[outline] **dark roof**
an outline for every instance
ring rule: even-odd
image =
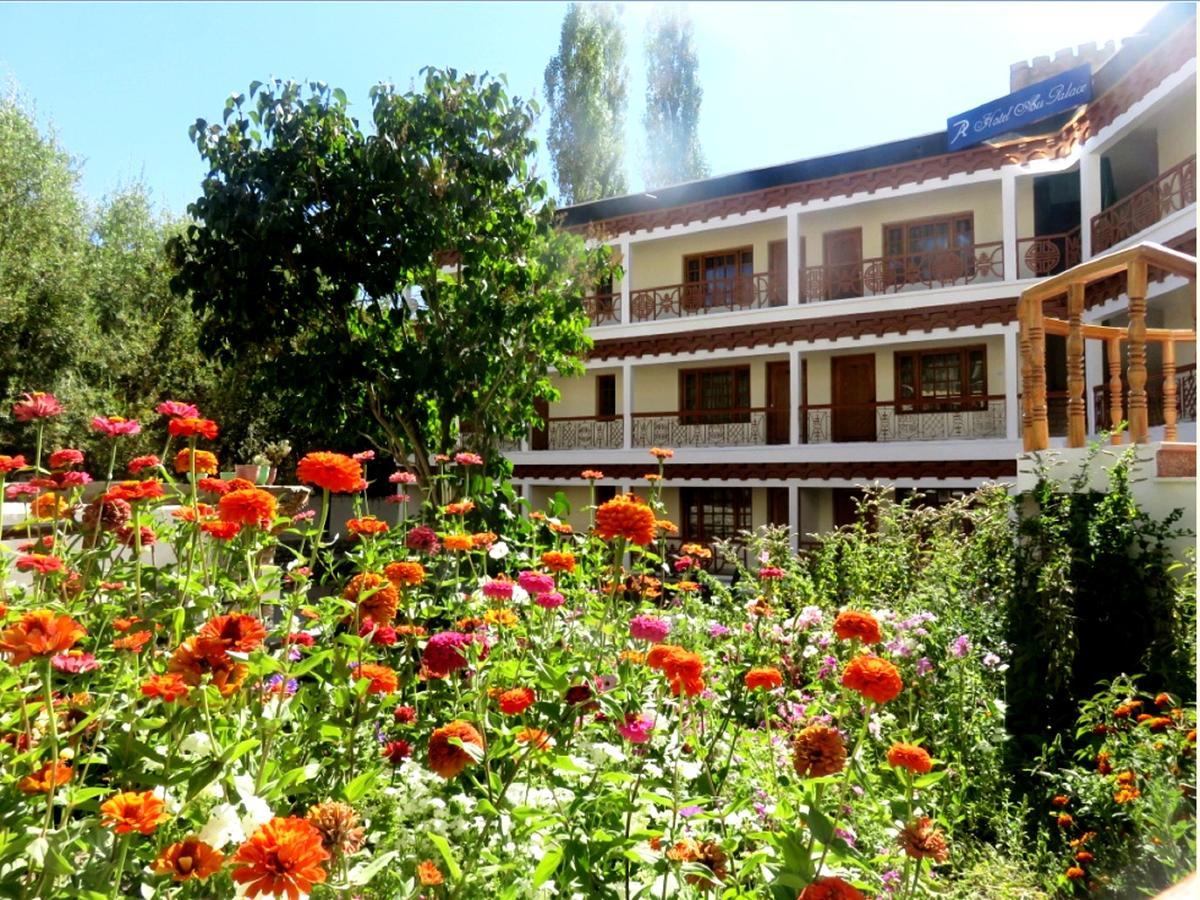
[[[723,175],[654,190],[650,193],[624,195],[565,207],[561,212],[564,224],[569,227],[724,197],[894,165],[947,154],[946,131],[937,132],[846,152]],[[1121,49],[1095,72],[1093,78],[1093,96],[1097,98],[1112,88],[1132,67],[1165,38],[1196,15],[1194,3],[1171,3],[1166,6],[1135,35],[1124,40]],[[1073,114],[1065,113],[1059,116],[1028,125],[1013,134],[1030,137],[1056,131],[1068,122]]]

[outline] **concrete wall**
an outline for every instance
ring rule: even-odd
[[[667,239],[639,242],[633,245],[632,254],[633,259],[631,288],[635,290],[653,287],[678,284],[684,281],[683,258],[687,255],[753,246],[754,271],[761,274],[768,271],[768,242],[786,238],[786,223],[783,216],[779,218],[732,228],[709,230]]]
[[[1155,118],[1157,133],[1158,165],[1160,173],[1196,154],[1197,137],[1196,132],[1196,94],[1194,86],[1190,91],[1172,100]]]

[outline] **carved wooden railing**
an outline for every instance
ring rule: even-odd
[[[630,316],[632,321],[646,321],[667,319],[711,313],[781,306],[786,304],[786,279],[777,274],[757,273],[727,279],[684,283],[634,290],[630,292]]]
[[[804,303],[893,293],[911,289],[926,289],[979,282],[1001,281],[1004,277],[1003,242],[985,242],[962,247],[928,251],[900,256],[870,258],[848,264],[814,266],[806,267],[801,274],[801,298]]]
[[[1114,422],[1127,420],[1133,443],[1147,443],[1149,426],[1147,390],[1146,347],[1148,340],[1162,344],[1164,439],[1171,442],[1177,438],[1175,343],[1196,340],[1196,331],[1180,329],[1149,329],[1146,324],[1148,270],[1151,266],[1195,282],[1196,258],[1152,243],[1146,243],[1090,260],[1023,291],[1018,306],[1022,368],[1022,430],[1026,452],[1044,450],[1049,446],[1050,424],[1045,363],[1047,334],[1066,336],[1067,400],[1067,439],[1069,448],[1083,448],[1086,438],[1084,340],[1093,339],[1106,341],[1109,371],[1110,420]],[[1127,329],[1082,323],[1086,286],[1124,271],[1129,301]],[[1044,317],[1044,302],[1066,294],[1067,321]],[[1122,342],[1129,348],[1126,372],[1128,391],[1122,385]],[[1113,434],[1112,443],[1121,443],[1121,434]],[[1124,411],[1124,400],[1127,396],[1128,416]]]
[[[621,322],[620,295],[616,294],[598,294],[585,297],[584,302],[585,311],[588,315],[593,326],[617,323]]]
[[[546,428],[546,449],[555,450],[594,449],[619,449],[623,447],[624,439],[624,423],[622,417],[596,416],[573,416],[571,417],[554,417],[548,420]]]
[[[738,408],[717,410],[633,413],[632,447],[708,447],[753,446],[766,444],[768,415],[775,411],[764,408]]]
[[[1092,253],[1101,252],[1153,225],[1171,213],[1196,202],[1196,157],[1193,155],[1160,175],[1128,196],[1091,219]]]
[[[891,400],[859,404],[809,404],[800,408],[801,422],[801,442],[808,444],[833,442],[833,418],[839,414],[873,414],[875,422],[874,442],[993,439],[1006,438],[1006,408],[1004,395],[992,395],[963,401],[953,408],[946,404],[942,406],[901,404]]]
[[[1018,278],[1022,279],[1055,275],[1081,262],[1081,227],[1078,226],[1072,230],[1057,234],[1042,235],[1018,239],[1017,245],[1017,270]]]
[[[1196,422],[1196,370],[1195,363],[1177,367],[1175,374],[1175,414],[1177,422]],[[1163,372],[1148,373],[1148,381],[1146,389],[1148,426],[1152,428],[1166,425],[1164,398],[1166,393]],[[1113,407],[1110,389],[1107,385],[1097,385],[1092,387],[1093,417],[1097,430],[1109,430],[1115,425],[1110,415]],[[1123,408],[1128,403],[1128,387],[1124,386],[1118,405]]]

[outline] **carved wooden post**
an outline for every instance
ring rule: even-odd
[[[1042,450],[1048,448],[1049,440],[1045,366],[1045,338],[1043,304],[1039,299],[1030,303],[1028,311],[1030,339],[1030,378],[1028,388],[1031,395],[1031,412],[1032,450]]]
[[[1173,441],[1177,440],[1176,377],[1175,345],[1173,338],[1169,337],[1162,344],[1163,399],[1164,435],[1164,441]]]
[[[1125,419],[1122,400],[1121,357],[1121,343],[1120,338],[1109,338],[1106,343],[1107,347],[1109,375],[1110,430],[1112,430],[1111,443],[1117,445],[1123,443],[1122,435],[1116,430],[1118,425]]]
[[[1128,353],[1127,378],[1129,386],[1128,415],[1132,443],[1148,443],[1148,412],[1145,388],[1147,380],[1146,359],[1146,311],[1147,265],[1143,259],[1136,258],[1129,263],[1127,274],[1127,291],[1129,298]]]
[[[1023,445],[1026,453],[1032,450],[1033,436],[1032,427],[1031,352],[1028,312],[1030,302],[1023,297],[1018,302],[1019,339],[1021,359],[1021,396]]]
[[[1072,448],[1083,448],[1086,440],[1086,411],[1084,399],[1085,386],[1084,363],[1084,342],[1082,330],[1082,316],[1084,305],[1084,283],[1073,283],[1068,288],[1067,306],[1069,325],[1066,349],[1067,385],[1068,446]]]

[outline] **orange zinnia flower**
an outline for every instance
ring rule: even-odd
[[[548,569],[553,572],[574,572],[576,564],[575,556],[571,552],[548,551],[541,554],[541,562]]]
[[[886,660],[873,656],[860,656],[851,660],[845,668],[842,679],[842,685],[877,703],[886,703],[897,697],[903,688],[903,683],[899,673],[895,666]]]
[[[675,645],[658,644],[650,650],[645,660],[649,667],[662,670],[668,679],[673,695],[678,696],[682,693],[694,697],[705,689],[705,683],[702,677],[704,666],[703,658],[697,654]]]
[[[272,494],[257,487],[243,490],[234,490],[222,496],[218,502],[219,514],[222,521],[236,523],[243,526],[255,526],[266,529],[270,527],[275,517],[277,502]]]
[[[349,533],[355,536],[372,536],[386,533],[389,529],[387,523],[374,516],[369,515],[359,518],[353,518],[347,521],[346,526]]]
[[[112,645],[114,649],[121,650],[127,650],[136,653],[140,652],[153,636],[152,632],[144,629],[114,640]]]
[[[821,777],[838,773],[844,769],[847,755],[843,738],[837,729],[819,724],[812,724],[800,731],[793,740],[793,766],[798,775],[805,778]]]
[[[197,450],[194,457],[195,473],[200,474],[215,474],[220,470],[217,458],[213,453],[203,450]],[[192,470],[192,457],[190,449],[184,448],[177,453],[174,459],[174,467],[176,472],[182,474],[190,474]]]
[[[359,605],[361,618],[370,618],[379,625],[390,625],[395,617],[399,600],[397,589],[385,576],[371,572],[364,572],[353,577],[343,591],[342,598]]]
[[[123,481],[114,485],[102,496],[105,503],[110,503],[116,500],[121,500],[130,503],[161,498],[165,496],[162,484],[156,479],[148,479],[141,481]]]
[[[426,571],[421,563],[408,561],[397,561],[387,565],[384,570],[385,577],[397,588],[418,586],[423,583],[426,576]]]
[[[417,876],[422,886],[434,886],[442,884],[444,880],[442,874],[435,863],[428,859],[421,862],[417,868]]]
[[[284,895],[293,900],[310,892],[313,885],[323,883],[328,875],[320,864],[331,857],[323,847],[320,831],[313,825],[299,817],[276,817],[260,827],[234,854],[233,861],[241,865],[233,871],[234,881],[247,886],[247,897],[263,895],[278,896]]]
[[[297,477],[303,483],[311,484],[334,493],[354,493],[360,491],[363,485],[362,464],[348,456],[338,453],[317,451],[306,454],[297,465]]]
[[[229,540],[236,536],[241,531],[241,527],[237,522],[215,521],[202,521],[200,525],[201,530],[213,537],[224,540]]]
[[[249,653],[262,645],[267,633],[265,627],[255,616],[239,613],[233,613],[214,617],[206,622],[198,633],[198,647],[204,654],[218,659],[230,651]]]
[[[0,652],[9,653],[12,665],[19,665],[35,657],[53,656],[64,652],[74,646],[77,641],[87,633],[83,626],[68,616],[56,614],[49,610],[42,609],[26,613],[16,622],[0,633]]]
[[[837,637],[844,640],[857,639],[868,645],[879,643],[882,639],[879,622],[872,614],[865,612],[848,610],[839,613],[832,627]]]
[[[483,624],[495,625],[499,627],[512,627],[518,624],[519,620],[517,615],[511,610],[503,608],[489,608],[484,612],[483,619]]]
[[[224,854],[194,836],[190,836],[183,841],[173,843],[159,854],[153,864],[153,870],[159,875],[170,874],[173,881],[182,882],[194,878],[203,880],[219,871],[224,863]]]
[[[532,745],[537,749],[541,750],[548,749],[551,745],[551,739],[549,733],[540,729],[529,727],[523,727],[516,733],[515,738],[518,743],[527,743]]]
[[[797,900],[865,900],[864,896],[861,891],[836,876],[825,876],[817,879],[802,890]]]
[[[447,534],[442,537],[442,541],[444,548],[450,551],[468,551],[474,549],[474,543],[471,535],[465,534]]]
[[[72,780],[73,774],[72,768],[62,763],[47,763],[39,770],[21,779],[18,783],[18,789],[24,794],[42,794],[49,793],[53,787],[60,786],[68,783]]]
[[[179,675],[185,683],[193,687],[199,686],[206,675],[211,677],[211,683],[223,697],[230,696],[240,688],[248,673],[248,667],[227,655],[217,656],[206,652],[198,637],[193,636],[185,640],[175,651],[167,664],[168,672]]]
[[[450,503],[443,507],[443,513],[447,515],[464,515],[474,510],[475,506],[474,502],[468,499],[458,502]]]
[[[1086,875],[1085,870],[1078,866],[1070,866],[1065,873],[1066,878],[1073,881],[1083,879]]]
[[[396,692],[398,685],[398,678],[396,672],[388,666],[373,664],[364,664],[353,670],[353,678],[358,679],[368,679],[370,683],[367,690],[368,694],[384,694]]]
[[[596,512],[596,533],[598,537],[607,540],[620,537],[640,546],[648,545],[654,541],[656,520],[653,510],[634,495],[624,495],[613,498],[601,505]]]
[[[168,420],[168,431],[171,436],[178,437],[203,437],[209,440],[215,439],[219,431],[217,424],[212,420],[196,417],[179,417]]]
[[[72,507],[66,500],[54,493],[45,493],[34,500],[30,508],[31,514],[37,519],[56,519],[69,517]]]
[[[944,835],[934,827],[933,821],[928,817],[918,817],[903,828],[898,837],[898,841],[901,847],[908,856],[918,859],[931,858],[939,864],[949,858],[949,849]]]
[[[923,774],[930,772],[932,768],[932,760],[927,751],[918,746],[906,743],[897,742],[888,750],[887,757],[889,764],[897,768],[904,768],[914,773]]]
[[[171,673],[164,675],[152,675],[143,682],[140,689],[143,696],[152,698],[156,697],[161,699],[165,702],[174,702],[187,696],[189,689],[188,685],[178,673]]]
[[[168,818],[164,803],[150,791],[143,792],[119,792],[100,805],[104,825],[115,828],[116,833],[123,834],[137,831],[144,835],[152,834],[159,824]]]
[[[471,535],[472,549],[490,549],[497,539],[497,535],[489,531],[474,533]]]
[[[651,455],[658,459],[663,460],[671,458],[674,456],[674,450],[662,448],[654,447],[650,449]]]
[[[471,755],[463,748],[449,742],[453,738],[457,738],[463,745],[471,744],[483,751],[484,745],[483,738],[473,726],[461,720],[456,720],[435,730],[430,737],[428,751],[429,768],[443,778],[448,779],[455,777],[474,761]]]
[[[525,687],[520,687],[501,692],[498,697],[498,703],[502,712],[507,715],[518,715],[536,701],[536,695],[532,689]]]
[[[761,689],[769,691],[782,686],[783,680],[780,671],[773,667],[757,667],[749,670],[744,677],[746,687],[750,690]]]

